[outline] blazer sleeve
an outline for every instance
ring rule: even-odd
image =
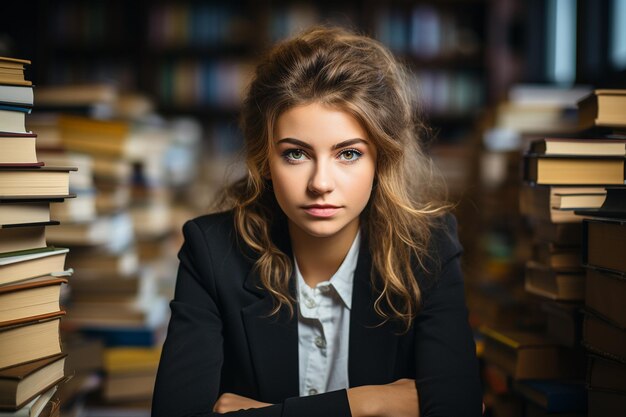
[[[465,304],[464,287],[460,263],[462,249],[457,237],[456,220],[451,214],[442,221],[442,226],[433,233],[432,246],[436,250],[423,283],[423,307],[416,319],[415,325],[416,367],[416,383],[422,417],[444,416],[449,417],[482,416],[482,391],[473,336],[468,320],[468,312]]]
[[[152,417],[205,417],[222,415],[211,411],[220,394],[220,379],[223,357],[222,321],[214,297],[215,292],[212,267],[213,261],[209,247],[200,228],[193,220],[183,226],[184,243],[179,253],[179,266],[174,299],[170,303],[171,315],[167,336],[162,352],[153,396]],[[309,397],[286,399],[283,403],[263,408],[239,411],[227,414],[236,417],[302,417],[323,415],[341,417],[351,416],[345,389]]]

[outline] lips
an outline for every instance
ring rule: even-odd
[[[342,207],[330,205],[322,205],[316,204],[314,205],[310,205],[302,207],[306,213],[314,217],[318,217],[323,218],[331,217],[337,213]]]

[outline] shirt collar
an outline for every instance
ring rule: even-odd
[[[351,309],[354,275],[356,269],[360,245],[361,238],[359,230],[346,256],[338,269],[329,281],[325,281],[318,284],[317,288],[328,285],[333,287],[346,307],[346,308]],[[302,288],[307,285],[304,281],[294,256],[295,270],[298,288]]]

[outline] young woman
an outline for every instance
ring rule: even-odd
[[[338,29],[314,28],[275,47],[258,67],[244,103],[242,117],[248,175],[227,189],[228,211],[196,218],[186,224],[171,319],[158,373],[152,411],[154,417],[205,416],[231,412],[236,416],[477,416],[481,414],[481,389],[473,339],[467,320],[455,219],[437,197],[432,163],[420,148],[421,127],[405,71],[379,42]]]

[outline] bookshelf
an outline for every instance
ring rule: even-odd
[[[257,58],[271,44],[306,26],[317,23],[340,24],[374,36],[391,47],[415,73],[416,81],[422,84],[423,107],[442,141],[459,141],[471,126],[477,113],[494,95],[490,81],[489,39],[499,36],[489,26],[491,2],[487,0],[405,1],[378,2],[369,0],[354,0],[311,2],[263,1],[239,0],[230,2],[158,1],[117,2],[68,0],[57,2],[37,0],[38,21],[34,55],[45,64],[32,75],[38,85],[86,82],[113,82],[123,91],[139,91],[156,98],[158,111],[165,115],[188,114],[202,120],[205,126],[235,122],[241,95]]]

